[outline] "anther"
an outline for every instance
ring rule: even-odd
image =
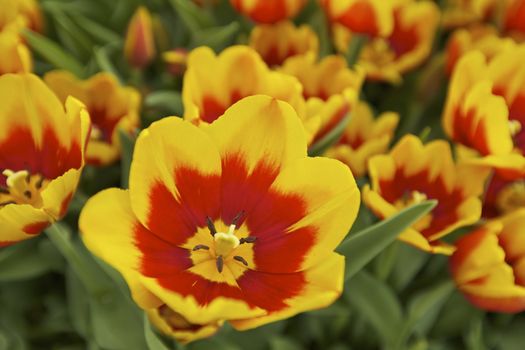
[[[41,189],[43,185],[44,180],[45,180],[44,176],[41,175],[39,179],[36,183],[35,186],[37,189]]]
[[[216,260],[216,264],[218,272],[221,273],[223,269],[223,266],[224,262],[222,256],[218,256]]]
[[[32,197],[32,195],[31,191],[27,190],[25,191],[24,192],[24,196],[29,199],[33,198]]]
[[[205,250],[209,250],[209,247],[205,245],[201,244],[199,244],[195,246],[192,250],[193,251],[202,250],[200,249]]]
[[[230,224],[237,226],[238,221],[244,216],[245,212],[243,209],[242,211],[241,211],[232,219],[232,223]]]
[[[8,200],[10,201],[7,201],[0,203],[0,207],[1,207],[11,204],[18,204],[14,201],[12,200]]]
[[[253,236],[249,236],[245,238],[242,238],[238,241],[240,241],[240,244],[247,243],[254,243],[256,241],[257,237]]]
[[[239,256],[234,256],[234,260],[236,260],[240,262],[246,266],[248,266],[248,263],[247,262],[243,257]]]
[[[2,186],[0,186],[0,193],[5,194],[10,194],[10,190],[9,189]]]
[[[212,236],[214,236],[217,232],[217,231],[214,224],[209,216],[207,216],[206,219],[206,223],[209,230]]]

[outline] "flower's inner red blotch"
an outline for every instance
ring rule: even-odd
[[[428,168],[409,176],[405,175],[404,169],[398,168],[391,180],[379,180],[379,187],[380,193],[384,199],[390,203],[395,203],[400,200],[405,200],[414,193],[418,193],[428,199],[437,199],[438,203],[431,213],[431,220],[421,232],[425,237],[429,237],[441,231],[458,220],[458,208],[464,200],[464,196],[461,189],[456,188],[451,191],[446,186],[443,177],[438,177],[430,181]]]
[[[420,36],[417,29],[417,24],[407,25],[401,20],[402,11],[398,9],[394,13],[394,25],[392,34],[389,36],[388,40],[390,47],[393,51],[397,58],[402,56],[410,52],[412,52],[423,39]]]
[[[246,302],[251,308],[258,307],[271,311],[276,311],[286,307],[286,300],[296,296],[307,284],[301,265],[310,250],[316,242],[317,228],[313,226],[291,227],[308,214],[305,201],[299,194],[285,193],[270,188],[279,170],[263,161],[250,171],[240,153],[223,159],[222,177],[205,175],[194,169],[181,167],[175,170],[176,196],[162,183],[158,182],[152,188],[150,194],[150,208],[146,228],[138,223],[135,230],[135,239],[137,246],[142,253],[141,270],[144,275],[155,278],[161,286],[184,296],[193,295],[200,305],[207,305],[220,296]]]
[[[88,109],[92,125],[91,140],[99,140],[113,145],[113,134],[116,127],[119,122],[124,116],[122,115],[110,115],[106,107],[89,106]]]
[[[38,147],[29,128],[18,127],[12,129],[4,140],[0,142],[0,206],[14,203],[21,204],[30,204],[39,208],[42,204],[40,193],[46,186],[49,181],[62,175],[70,169],[79,169],[82,164],[82,153],[79,145],[75,143],[68,149],[60,143],[57,136],[51,127],[44,128],[42,145]]]
[[[205,96],[202,100],[201,104],[203,109],[200,112],[200,116],[202,120],[208,123],[211,123],[223,115],[228,108],[246,96],[246,95],[236,90],[231,92],[230,99],[229,103],[224,104],[218,101],[215,97],[211,96]]]

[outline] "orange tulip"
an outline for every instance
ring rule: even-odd
[[[500,219],[486,224],[460,239],[456,244],[457,249],[450,261],[452,275],[458,287],[469,301],[477,307],[488,311],[514,313],[525,311],[525,230],[525,208]]]

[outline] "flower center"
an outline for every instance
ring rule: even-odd
[[[496,205],[500,212],[504,214],[512,211],[521,207],[525,207],[525,181],[517,181],[500,190],[496,200]]]
[[[387,64],[395,60],[395,54],[391,48],[388,42],[384,39],[376,39],[364,47],[361,57],[362,61],[366,62],[370,62],[375,64],[379,66]]]
[[[10,204],[29,204],[37,208],[42,207],[43,201],[40,193],[47,183],[44,177],[40,175],[31,175],[28,170],[14,171],[7,169],[1,173],[6,177],[6,186],[0,186],[0,207]]]
[[[522,124],[517,120],[509,120],[508,123],[510,132],[513,137],[517,135],[522,129]]]
[[[244,214],[242,211],[234,218],[228,228],[228,232],[218,232],[210,216],[206,218],[207,225],[210,233],[213,237],[213,249],[216,261],[217,270],[220,274],[223,271],[225,259],[231,256],[234,251],[241,245],[247,243],[253,243],[256,241],[256,237],[249,236],[245,238],[238,238],[234,231],[237,229],[237,223]],[[198,244],[193,247],[192,251],[207,250],[205,251],[211,250],[209,246],[202,244]],[[234,255],[233,259],[241,263],[246,266],[248,266],[248,262],[240,255]]]
[[[422,202],[428,199],[428,197],[425,193],[415,190],[411,191],[406,191],[403,196],[394,203],[395,208],[402,209]],[[423,230],[429,227],[432,221],[432,214],[429,213],[421,218],[415,223],[413,227],[417,230]]]

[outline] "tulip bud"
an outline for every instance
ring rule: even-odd
[[[177,48],[172,50],[164,52],[163,55],[163,59],[167,65],[167,69],[172,75],[177,76],[181,76],[185,72],[186,68],[188,55],[188,51],[184,48]]]
[[[139,7],[134,14],[129,23],[126,36],[124,51],[126,59],[131,66],[141,69],[148,65],[155,56],[156,54],[151,16],[148,10],[144,7]]]

